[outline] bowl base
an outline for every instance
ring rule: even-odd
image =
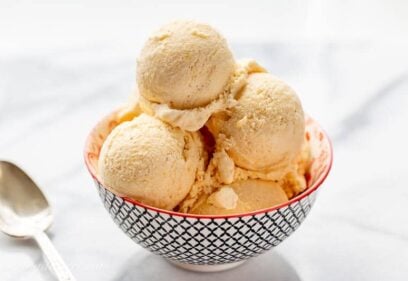
[[[246,260],[241,261],[237,262],[223,264],[215,265],[200,265],[184,263],[179,262],[170,260],[168,260],[170,263],[177,267],[187,270],[198,272],[218,272],[227,270],[232,269],[243,264]]]

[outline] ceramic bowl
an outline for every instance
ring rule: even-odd
[[[88,137],[85,149],[85,159],[86,165],[93,179],[102,202],[117,226],[131,239],[153,253],[157,254],[186,269],[201,271],[217,271],[232,268],[251,258],[263,253],[278,245],[292,234],[301,224],[309,213],[315,201],[318,190],[326,178],[330,170],[332,162],[332,148],[329,138],[318,124],[312,118],[306,117],[306,139],[310,144],[312,155],[311,169],[307,176],[308,189],[284,204],[244,214],[223,216],[211,216],[187,214],[164,210],[149,206],[115,194],[103,185],[97,175],[97,163],[101,147],[106,137],[117,124],[112,113],[97,124]]]

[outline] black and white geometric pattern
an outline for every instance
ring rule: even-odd
[[[298,228],[309,212],[315,200],[316,191],[309,195],[285,207],[266,213],[233,218],[193,218],[161,213],[138,206],[126,201],[107,190],[95,180],[101,198],[105,207],[109,212],[115,222],[131,239],[152,252],[174,261],[185,263],[201,265],[215,265],[241,261],[258,255],[278,245]]]

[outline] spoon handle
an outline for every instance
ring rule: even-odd
[[[51,267],[59,281],[74,281],[76,280],[73,276],[54,246],[48,237],[44,232],[38,232],[34,237],[34,238],[45,255]]]

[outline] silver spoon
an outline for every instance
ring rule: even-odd
[[[74,281],[75,279],[53,245],[44,231],[51,225],[53,218],[49,204],[43,193],[28,175],[17,166],[9,162],[4,161],[0,161],[0,230],[13,237],[22,238],[34,238],[45,255],[51,267],[59,280],[68,281]]]

